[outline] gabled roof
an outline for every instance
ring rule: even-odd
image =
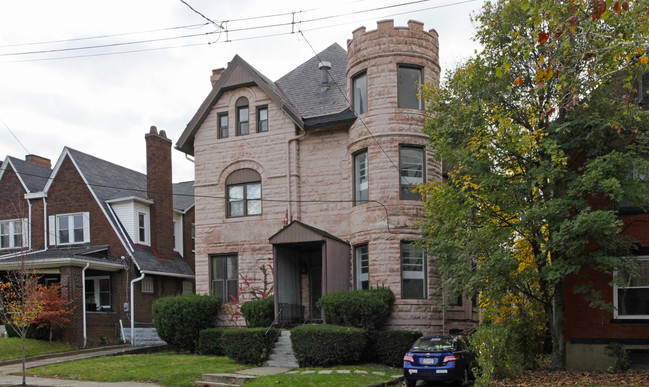
[[[41,192],[47,182],[52,172],[52,170],[43,166],[9,156],[8,155],[5,162],[12,166],[23,186],[28,193]],[[5,170],[0,171],[0,178]]]
[[[188,181],[184,182],[173,184],[173,209],[179,211],[183,213],[190,209],[194,204],[194,181]]]
[[[236,54],[214,86],[189,123],[176,144],[177,149],[189,154],[194,154],[193,139],[195,134],[207,117],[216,103],[224,92],[230,90],[245,86],[256,85],[262,89],[266,95],[288,115],[298,127],[303,128],[303,122],[298,112],[275,84]]]
[[[333,240],[349,246],[349,243],[327,232],[299,221],[294,220],[275,234],[269,238],[269,242],[272,244],[300,243]]]

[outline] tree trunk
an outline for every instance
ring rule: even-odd
[[[551,368],[554,370],[561,370],[565,369],[565,312],[565,304],[563,287],[564,283],[562,279],[555,287],[554,297],[553,298],[551,324],[550,324],[552,340],[552,345]]]
[[[23,332],[21,332],[22,353],[22,385],[26,387],[26,351],[25,344],[27,329],[23,328]]]

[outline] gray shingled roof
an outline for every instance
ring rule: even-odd
[[[347,89],[346,71],[347,55],[345,50],[336,43],[330,46],[279,79],[276,83],[300,113],[304,119],[337,114],[350,107],[344,95]],[[330,86],[323,91],[321,85],[321,71],[318,66],[321,61],[330,62],[332,67],[329,71],[330,79]]]
[[[52,171],[51,169],[26,161],[9,156],[7,157],[16,170],[16,172],[27,187],[27,189],[30,193],[42,191],[49,178]]]
[[[173,189],[174,196],[173,197],[173,208],[176,210],[183,211],[183,212],[190,208],[194,203],[194,181],[187,181],[174,184]]]
[[[167,260],[159,259],[150,247],[135,245],[133,254],[141,271],[146,272],[163,273],[174,274],[182,276],[194,276],[194,273],[186,262],[182,258],[179,254],[174,254],[173,260]]]
[[[24,259],[25,263],[30,263],[36,261],[46,264],[48,259],[58,259],[63,258],[76,259],[89,262],[103,263],[107,263],[115,265],[123,265],[123,261],[115,257],[105,254],[109,246],[104,245],[97,245],[95,246],[78,246],[72,247],[52,248],[43,251],[29,252],[13,255],[8,258],[4,258],[0,259],[0,266],[13,264],[20,262]]]

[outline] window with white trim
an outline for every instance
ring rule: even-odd
[[[63,245],[85,243],[90,242],[90,233],[89,212],[82,212],[84,213],[67,214],[53,215],[49,217],[50,245]]]
[[[369,196],[369,182],[368,159],[367,149],[353,155],[354,163],[354,205],[358,205],[367,203]]]
[[[138,212],[138,242],[146,244],[147,242],[146,236],[147,234],[147,218],[146,213],[140,212]]]
[[[424,252],[420,249],[410,242],[401,242],[401,299],[426,299],[426,262]]]
[[[0,249],[5,249],[20,248],[28,245],[27,236],[27,219],[14,219],[12,220],[0,221]]]
[[[90,276],[85,278],[85,287],[86,309],[88,311],[109,311],[111,308],[111,295],[110,276]]]
[[[421,195],[417,192],[413,192],[417,185],[424,183],[424,149],[421,147],[402,145],[399,149],[400,186],[400,199],[405,200],[421,200]]]
[[[615,318],[626,319],[649,319],[649,257],[638,258],[638,270],[634,272],[620,272],[616,273],[618,281],[624,285],[614,287],[614,296]]]
[[[369,289],[369,264],[368,245],[365,244],[354,247],[354,260],[355,282],[355,289],[358,290]]]

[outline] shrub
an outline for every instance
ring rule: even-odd
[[[605,351],[606,355],[615,359],[615,362],[613,366],[608,368],[609,371],[615,373],[619,373],[627,371],[631,366],[631,362],[628,353],[624,347],[621,343],[614,342],[605,346]]]
[[[516,344],[513,336],[507,328],[497,326],[483,325],[473,334],[470,340],[470,345],[476,356],[477,368],[474,372],[477,386],[486,385],[490,385],[494,380],[508,377],[519,371],[521,367],[519,363],[520,357],[516,349]]]
[[[44,341],[49,341],[49,328],[38,328],[36,324],[30,324],[27,330],[26,338]],[[20,334],[16,330],[10,323],[5,326],[7,337],[20,337]],[[60,339],[60,331],[56,330],[55,333],[54,339]]]
[[[365,329],[369,331],[376,331],[381,329],[385,324],[393,312],[393,306],[395,298],[393,292],[388,288],[376,288],[378,289],[362,290],[348,292],[334,293],[323,296],[317,303],[317,307],[323,309],[327,324],[356,327]]]
[[[230,328],[222,331],[221,341],[224,354],[234,361],[247,364],[260,365],[267,359],[270,352],[271,343],[267,339],[266,332],[267,328]],[[276,330],[272,329],[268,332],[268,336],[275,337]]]
[[[299,363],[300,367],[311,366],[329,366],[339,364],[351,364],[358,363],[366,346],[366,340],[365,331],[359,328],[330,325],[308,324],[291,329],[291,340],[294,353]]]
[[[243,316],[246,320],[246,325],[249,327],[268,327],[273,323],[274,317],[274,299],[271,295],[270,297],[247,301],[242,304],[240,310]]]
[[[216,323],[216,317],[219,311],[221,302],[220,298],[212,296],[189,294],[158,299],[153,306],[153,316],[154,322],[158,335],[169,344],[176,346],[180,349],[192,352],[195,352],[198,344],[200,332],[205,329],[214,327]]]
[[[378,361],[384,364],[394,367],[401,367],[403,364],[403,358],[405,354],[416,340],[422,336],[422,333],[418,331],[402,330],[390,330],[386,331],[381,331],[371,336],[372,343],[370,344],[374,359],[368,359],[375,362]]]
[[[224,355],[222,344],[222,335],[223,331],[231,328],[211,328],[200,331],[199,335],[198,348],[198,353],[202,355],[209,355],[220,356]]]

